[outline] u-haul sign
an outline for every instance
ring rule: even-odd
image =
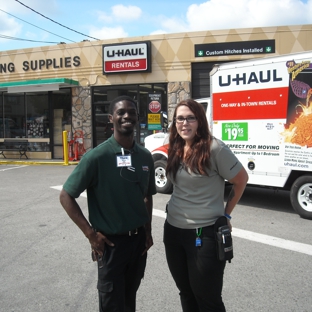
[[[229,64],[227,68],[220,66],[218,71],[212,76],[213,92],[212,98],[213,102],[213,120],[232,120],[233,116],[237,116],[241,120],[279,119],[286,121],[287,115],[289,111],[288,105],[289,101],[289,88],[295,89],[304,94],[296,95],[300,98],[306,97],[310,86],[306,83],[298,81],[296,76],[308,69],[312,69],[311,61],[294,60],[266,63],[264,58],[261,65],[253,66],[237,66]]]
[[[106,74],[114,73],[133,72],[151,72],[151,57],[150,40],[145,42],[138,42],[121,44],[103,45],[103,73]]]

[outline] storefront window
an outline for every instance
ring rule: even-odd
[[[71,131],[71,88],[65,88],[56,91],[42,92],[12,93],[0,93],[0,140],[7,138],[28,138],[28,151],[33,152],[52,152],[52,158],[63,158],[63,149],[62,134],[63,130]]]
[[[1,121],[0,134],[1,138],[22,138],[26,136],[25,132],[26,128],[25,121],[24,95],[25,94],[15,94],[13,95],[5,93],[3,99],[4,97],[3,108],[1,114]]]
[[[113,127],[112,123],[109,122],[109,111],[108,113],[109,108],[109,104],[98,104],[97,106],[96,104],[95,115],[95,127],[97,135],[97,140],[96,145],[98,145],[106,140],[112,135],[113,131]]]
[[[34,94],[28,92],[26,96],[27,116],[26,124],[27,128],[27,138],[45,138],[49,137],[49,126],[48,93],[41,93],[43,94],[38,93]]]
[[[0,93],[0,138],[3,138],[4,136],[4,126],[3,111],[3,93]]]

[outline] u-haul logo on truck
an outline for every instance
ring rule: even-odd
[[[227,87],[231,85],[233,83],[235,83],[235,85],[240,85],[265,83],[278,82],[283,80],[283,78],[278,76],[276,68],[275,70],[259,71],[260,72],[242,73],[243,74],[238,73],[234,75],[227,75],[227,77],[221,76],[219,76],[219,86],[222,87]]]
[[[231,92],[253,90],[258,89],[256,90],[271,88],[288,88],[289,84],[289,74],[285,65],[285,63],[273,63],[271,64],[265,64],[256,66],[240,67],[235,67],[225,68],[221,67],[215,74],[211,76],[213,85],[213,93],[226,92]]]

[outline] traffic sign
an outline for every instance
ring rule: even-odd
[[[149,110],[153,113],[158,113],[161,109],[161,104],[157,101],[151,101],[149,104]]]

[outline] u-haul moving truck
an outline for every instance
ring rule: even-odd
[[[198,101],[204,103],[208,103],[207,116],[211,131],[215,137],[219,138],[227,144],[242,163],[249,174],[248,184],[290,190],[290,200],[295,211],[303,218],[312,219],[312,51],[307,52],[267,58],[227,63],[220,65],[215,65],[210,74],[211,92],[210,103],[204,99]],[[160,180],[158,164],[164,165],[166,158],[166,145],[152,151],[155,162],[156,173],[156,179]],[[158,192],[163,186],[167,192],[171,186],[166,184],[158,183]]]

